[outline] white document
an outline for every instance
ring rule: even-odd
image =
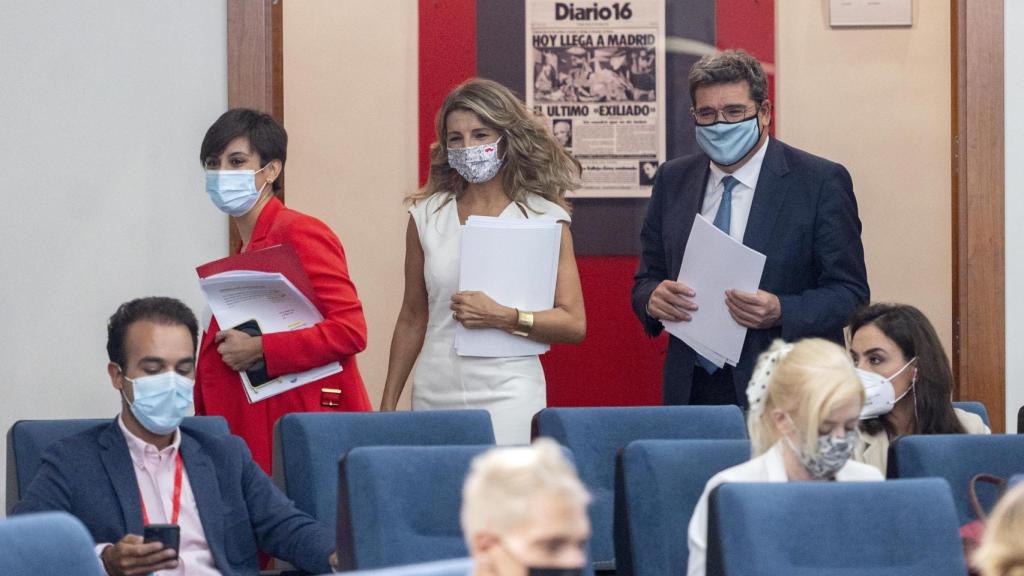
[[[221,329],[229,329],[254,320],[263,334],[290,331],[310,327],[324,319],[313,304],[283,274],[249,271],[230,271],[200,279],[200,286],[208,305]],[[252,385],[246,373],[239,373],[250,403],[254,403],[342,371],[340,363],[334,362],[304,372],[284,375],[257,386]]]
[[[459,291],[481,291],[500,304],[528,311],[547,310],[553,307],[561,236],[561,224],[555,220],[541,219],[511,219],[471,216],[461,231],[461,245]],[[549,345],[512,335],[500,329],[468,329],[457,322],[454,345],[459,356],[498,357],[528,356],[542,354],[549,350]]]
[[[732,319],[725,302],[725,291],[732,289],[753,293],[757,291],[766,261],[765,255],[749,248],[720,230],[698,213],[695,219],[681,264],[678,281],[692,288],[697,295],[692,299],[698,307],[688,322],[662,321],[667,331],[720,367],[725,364],[735,366],[739,360],[747,329]]]

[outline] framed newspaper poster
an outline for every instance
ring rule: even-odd
[[[666,90],[664,74],[665,64],[665,0],[637,0],[609,2],[561,2],[549,0],[526,0],[526,104],[544,118],[556,138],[581,163],[583,188],[573,193],[573,197],[645,197],[650,195],[654,173],[666,157],[665,144]]]

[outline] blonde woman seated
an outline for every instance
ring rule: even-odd
[[[861,438],[853,458],[874,466],[885,474],[889,445],[894,438],[909,434],[989,434],[990,430],[979,416],[954,407],[952,403],[953,377],[948,358],[932,325],[925,315],[911,305],[878,303],[862,307],[852,314],[849,324],[851,337],[850,354],[867,393],[860,426]]]
[[[1024,484],[1019,484],[1004,495],[989,518],[981,543],[972,560],[972,564],[979,572],[981,576],[1024,576]]]
[[[855,481],[884,480],[878,470],[868,465],[850,460],[857,441],[857,427],[864,397],[863,388],[844,350],[834,343],[820,339],[806,339],[793,345],[778,340],[759,358],[747,390],[749,406],[748,423],[753,455],[751,460],[718,473],[709,480],[696,506],[688,528],[689,562],[687,576],[703,576],[705,572],[709,493],[720,484],[732,482]]]
[[[520,576],[550,574],[561,576],[580,576],[587,562],[586,548],[591,532],[586,510],[590,499],[573,466],[563,455],[560,446],[543,438],[530,447],[496,448],[476,458],[464,485],[461,518],[463,532],[473,560],[473,576]]]

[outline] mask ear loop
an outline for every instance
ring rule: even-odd
[[[119,366],[118,366],[122,379],[134,385],[134,380],[127,377],[125,371]],[[130,406],[132,406],[134,402],[128,401],[123,385],[119,391],[124,401]]]
[[[913,397],[915,422],[914,428],[917,433],[920,433],[920,422],[918,414],[918,407],[916,395],[916,382],[918,374],[918,368],[915,366],[912,374],[911,389]]]
[[[260,187],[257,194],[258,198],[262,196],[264,190],[268,184],[272,185],[273,181],[265,179],[264,185]],[[254,176],[259,173],[265,170],[269,166],[270,162],[266,164],[258,170],[254,171]]]
[[[792,427],[793,432],[795,432],[799,440],[799,443],[794,443],[789,434],[783,434],[782,437],[796,456],[799,458],[803,457],[805,449],[805,439],[797,426],[788,412],[783,412]]]

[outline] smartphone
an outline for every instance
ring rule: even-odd
[[[267,373],[266,365],[264,360],[260,360],[245,372],[251,385],[256,388],[272,380]],[[262,331],[256,320],[252,319],[233,327],[234,330],[240,331],[250,336],[257,337],[262,336]]]
[[[172,548],[175,552],[175,559],[178,555],[180,536],[180,526],[173,524],[150,524],[145,526],[143,535],[145,543],[154,542],[161,542],[165,548]]]

